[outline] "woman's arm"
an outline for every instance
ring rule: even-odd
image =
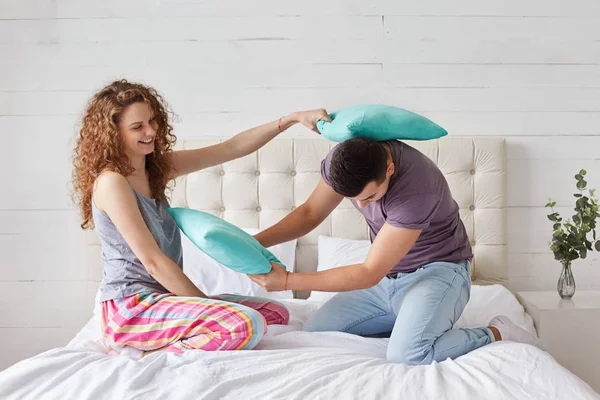
[[[95,183],[93,196],[97,207],[106,212],[131,249],[145,267],[151,276],[169,291],[179,296],[208,297],[195,286],[183,272],[178,265],[162,252],[145,223],[139,209],[133,192],[126,179],[118,173],[106,171],[99,175]]]
[[[247,155],[256,151],[278,135],[296,123],[300,123],[318,133],[316,126],[317,121],[321,120],[332,121],[324,109],[311,110],[293,113],[278,120],[267,123],[242,132],[222,143],[198,149],[175,151],[172,156],[174,177],[184,175],[233,160]]]

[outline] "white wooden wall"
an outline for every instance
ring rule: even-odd
[[[88,97],[111,79],[121,77],[144,81],[161,91],[180,117],[176,132],[180,138],[214,135],[226,136],[298,109],[322,107],[332,110],[357,103],[378,102],[402,106],[430,117],[448,129],[451,135],[495,135],[508,137],[509,167],[509,221],[510,283],[513,289],[554,289],[560,271],[546,245],[551,233],[543,206],[550,195],[557,201],[560,212],[570,212],[575,172],[586,167],[590,185],[600,188],[600,4],[597,0],[453,0],[306,0],[300,1],[184,0],[1,0],[0,5],[0,183],[0,368],[49,348],[65,344],[89,318],[95,287],[84,267],[84,237],[68,196],[74,127]],[[589,259],[575,263],[574,272],[579,289],[600,287],[600,256],[594,252]],[[307,134],[299,127],[290,134]]]

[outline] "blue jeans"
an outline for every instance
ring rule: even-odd
[[[470,263],[466,261],[459,264],[444,262],[436,262],[428,264],[412,273],[401,273],[395,278],[386,277],[375,286],[367,289],[339,293],[327,302],[323,306],[305,325],[305,330],[314,332],[337,331],[370,337],[379,337],[390,336],[386,357],[391,362],[415,365],[442,361],[448,358],[453,359],[494,341],[493,333],[486,327],[470,329],[451,329],[461,315],[470,296]]]

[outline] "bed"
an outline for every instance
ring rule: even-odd
[[[68,345],[48,351],[23,361],[0,373],[0,394],[3,399],[130,399],[137,398],[202,399],[329,399],[333,398],[382,399],[541,399],[595,399],[600,398],[588,385],[557,363],[547,352],[528,345],[508,342],[496,342],[454,360],[414,367],[389,363],[384,359],[388,339],[365,338],[337,332],[310,333],[301,331],[303,324],[322,304],[325,299],[309,292],[298,292],[279,299],[290,308],[291,318],[289,326],[271,326],[256,350],[232,352],[189,352],[183,355],[158,352],[143,357],[134,351],[116,354],[100,336],[97,312]],[[535,333],[532,321],[507,287],[506,206],[506,165],[505,142],[500,138],[448,137],[424,142],[409,142],[437,163],[449,183],[474,249],[472,296],[456,327],[483,325],[498,313],[507,314],[523,328]],[[188,176],[178,181],[172,193],[172,205],[209,211],[243,228],[264,229],[279,220],[306,199],[319,179],[320,163],[333,144],[321,138],[277,139],[250,156]],[[315,271],[322,262],[321,240],[328,237],[359,244],[367,239],[367,227],[359,214],[346,199],[315,231],[294,243],[294,269],[298,272]],[[86,268],[100,280],[101,272],[98,241],[90,234]],[[212,144],[217,140],[186,140],[181,147],[192,148]]]

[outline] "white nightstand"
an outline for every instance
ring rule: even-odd
[[[517,297],[527,312],[533,318],[539,337],[550,354],[562,365],[589,384],[595,391],[600,392],[600,291],[577,291],[571,300],[562,300],[556,291],[533,291],[531,292],[518,292]]]

